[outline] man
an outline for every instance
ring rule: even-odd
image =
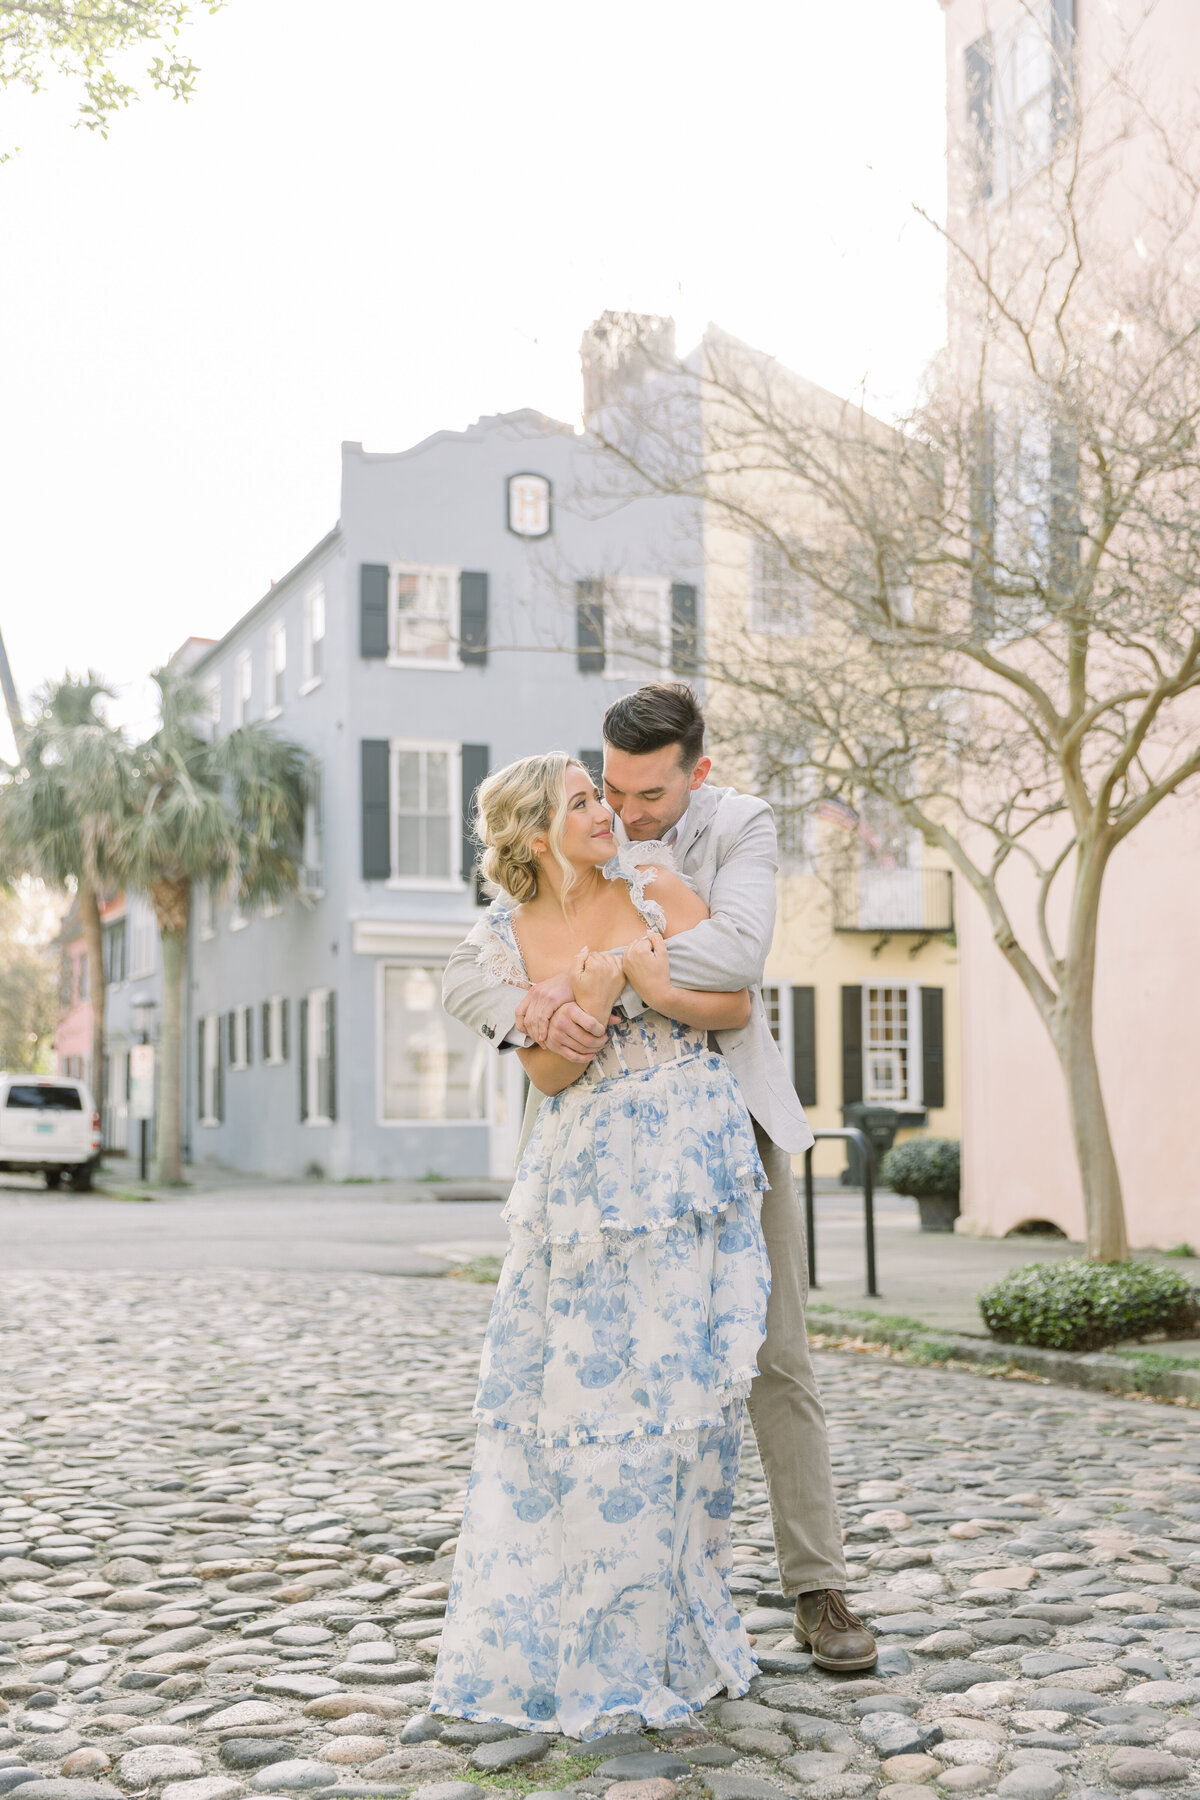
[[[712,763],[703,753],[704,719],[695,695],[685,684],[647,685],[611,705],[604,718],[604,788],[624,835],[633,841],[663,840],[709,906],[710,919],[669,941],[670,976],[678,985],[712,991],[749,987],[754,1009],[745,1029],[716,1034],[717,1046],[730,1063],[750,1114],[770,1187],[763,1200],[762,1225],[773,1274],[766,1335],[748,1404],[767,1483],[782,1587],[798,1596],[793,1633],[822,1669],[849,1672],[872,1667],[878,1654],[871,1634],[843,1601],[845,1574],[824,1417],[809,1356],[804,1319],[808,1265],[790,1158],[814,1140],[767,1023],[760,990],[774,929],[778,859],[773,815],[764,800],[705,784]],[[455,950],[445,971],[444,1002],[448,1012],[498,1045],[540,1044],[573,1061],[587,1063],[605,1044],[605,1025],[576,1005],[566,974],[523,992],[486,985],[469,944]],[[618,1002],[629,1017],[644,1008],[629,986]]]

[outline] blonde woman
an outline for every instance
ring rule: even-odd
[[[670,866],[670,852],[658,842],[616,846],[611,816],[581,763],[558,753],[524,759],[492,775],[479,790],[477,830],[486,850],[482,868],[499,895],[472,935],[487,979],[524,988],[569,969],[577,1005],[609,1025],[606,1048],[585,1066],[538,1047],[517,1051],[543,1102],[505,1211],[512,1235],[487,1332],[475,1410],[479,1431],[431,1705],[431,1712],[592,1739],[632,1715],[654,1728],[680,1723],[720,1690],[743,1694],[755,1670],[748,1641],[727,1589],[729,1521],[741,1444],[743,1406],[764,1334],[770,1272],[758,1220],[764,1176],[750,1119],[725,1060],[709,1049],[708,1031],[742,1027],[750,1016],[749,992],[704,993],[672,986],[664,941],[707,918],[707,908]],[[648,1008],[633,1022],[612,1015],[627,980]]]

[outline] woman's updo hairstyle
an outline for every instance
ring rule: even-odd
[[[569,767],[584,767],[577,759],[559,751],[517,760],[486,778],[477,791],[475,833],[485,847],[480,864],[482,878],[493,892],[503,891],[519,904],[533,899],[538,889],[537,857],[531,847],[533,839],[543,835],[563,874],[560,898],[563,902],[576,877],[560,846],[566,807],[566,772]]]

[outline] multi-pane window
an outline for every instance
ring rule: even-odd
[[[749,615],[749,629],[757,633],[786,636],[806,635],[811,627],[811,588],[807,578],[795,568],[786,549],[773,539],[757,539],[753,542]]]
[[[106,923],[103,928],[103,957],[106,983],[117,984],[125,980],[127,971],[126,952],[126,920],[122,918]]]
[[[156,966],[158,935],[157,922],[152,908],[144,895],[136,894],[129,897],[127,909],[128,951],[128,972],[131,977],[138,978],[152,974]]]
[[[305,628],[305,666],[302,692],[307,692],[320,683],[324,676],[326,620],[325,593],[323,584],[318,583],[306,593],[304,606]]]
[[[817,784],[813,771],[773,759],[762,759],[756,788],[774,809],[780,856],[789,873],[814,872],[817,863],[818,843],[816,819],[813,810]]]
[[[382,972],[382,1026],[381,1115],[384,1121],[483,1120],[486,1116],[487,1049],[482,1039],[445,1013],[441,1004],[441,969],[424,967],[385,967]]]
[[[449,566],[392,564],[389,570],[389,608],[390,620],[389,653],[394,660],[428,666],[457,666],[456,621],[460,571]]]
[[[235,729],[245,724],[249,717],[252,689],[252,665],[250,653],[248,652],[239,657],[235,669],[233,715],[233,724]]]
[[[220,1020],[217,1014],[211,1013],[201,1018],[200,1073],[200,1124],[212,1127],[219,1123],[219,1067],[220,1053],[219,1036]]]
[[[310,761],[307,783],[304,834],[304,863],[301,880],[302,892],[311,895],[320,895],[324,889],[324,784],[323,765],[315,758]]]
[[[394,741],[391,746],[392,877],[402,881],[451,881],[458,878],[459,844],[459,746],[448,744],[414,744]]]
[[[269,644],[269,693],[268,716],[276,716],[282,709],[284,701],[287,644],[285,623],[280,619],[272,627]]]
[[[310,1125],[329,1125],[336,1115],[335,1028],[335,996],[329,988],[309,991],[303,1008],[304,1016],[303,1050],[304,1062],[303,1105],[302,1110],[304,1122]]]
[[[968,106],[975,139],[975,161],[980,195],[991,200],[1004,199],[1052,159],[1068,114],[1073,28],[1064,10],[1049,0],[1025,0],[1008,26],[969,45],[966,56]]]
[[[228,1066],[233,1071],[243,1070],[249,1066],[251,1051],[251,1008],[247,1005],[242,1005],[233,1009],[226,1015],[228,1036],[227,1051]]]
[[[671,665],[671,585],[666,579],[618,578],[610,583],[604,606],[605,674],[616,678],[642,680],[669,673]]]
[[[864,1072],[863,1096],[866,1101],[886,1105],[908,1102],[914,1098],[912,1088],[914,1043],[912,1029],[914,1013],[908,985],[863,986]]]
[[[215,904],[213,890],[208,882],[197,883],[195,890],[197,932],[201,941],[207,941],[215,935]]]

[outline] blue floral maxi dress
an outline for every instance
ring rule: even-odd
[[[701,1032],[651,1013],[611,1028],[606,1048],[572,1086],[542,1104],[504,1213],[512,1234],[486,1336],[474,1413],[479,1429],[430,1708],[434,1713],[592,1738],[631,1713],[657,1728],[682,1721],[721,1689],[743,1694],[755,1670],[749,1643],[728,1591],[730,1517],[742,1438],[744,1402],[764,1332],[770,1270],[758,1221],[765,1179],[747,1112],[728,1066]],[[511,920],[513,903],[503,896],[474,930],[489,979],[528,986]],[[603,872],[628,881],[640,915],[658,931],[665,923],[630,858],[667,862],[662,846],[629,845]]]

